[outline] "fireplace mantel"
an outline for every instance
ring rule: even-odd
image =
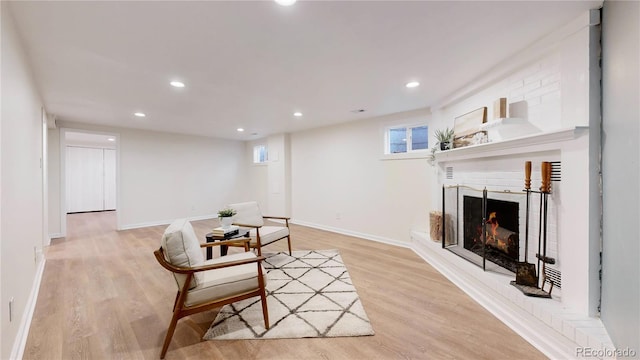
[[[577,126],[579,127],[566,128],[558,130],[514,138],[506,140],[475,145],[438,152],[435,153],[435,159],[436,163],[441,163],[458,161],[471,159],[495,157],[547,151],[560,150],[563,144],[567,141],[575,139],[588,133],[589,128],[585,126]]]

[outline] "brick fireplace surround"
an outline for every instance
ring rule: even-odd
[[[480,189],[485,187],[490,190],[522,192],[524,184],[524,161],[533,161],[532,189],[538,189],[540,182],[540,162],[545,161],[562,161],[562,182],[554,182],[550,198],[548,255],[557,259],[554,268],[562,273],[562,288],[553,290],[552,299],[527,297],[509,283],[516,277],[489,271],[484,272],[481,268],[442,248],[441,243],[432,241],[424,232],[412,232],[413,248],[433,266],[487,309],[552,359],[577,358],[577,348],[612,349],[613,345],[601,321],[596,316],[598,298],[592,296],[599,284],[593,273],[597,261],[590,252],[589,221],[589,130],[585,126],[559,130],[436,153],[436,164],[440,185],[465,185]],[[531,226],[529,262],[534,262],[537,245],[537,197],[532,197]],[[525,206],[520,205],[520,218],[523,219]],[[524,234],[524,221],[520,220],[520,233]]]

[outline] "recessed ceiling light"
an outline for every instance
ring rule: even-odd
[[[244,132],[245,131],[244,128],[237,128],[237,131],[240,132]]]
[[[137,117],[146,117],[146,114],[141,112],[137,112],[133,114]]]
[[[302,117],[303,114],[300,112],[295,112],[292,114],[296,117]]]
[[[185,87],[185,84],[183,82],[177,81],[172,81],[171,80],[170,85],[177,88],[181,88]]]
[[[111,138],[111,137],[106,140],[113,142],[115,141],[115,138]]]
[[[274,1],[280,5],[285,6],[289,6],[294,4],[298,0],[276,0]]]
[[[420,83],[416,81],[414,81],[407,83],[405,86],[408,88],[414,88],[419,86],[420,84]]]

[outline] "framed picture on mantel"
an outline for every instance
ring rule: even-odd
[[[487,107],[483,107],[460,116],[454,119],[454,148],[462,147],[478,143],[480,141],[479,138],[486,137],[486,132],[480,130],[480,126],[487,121]]]

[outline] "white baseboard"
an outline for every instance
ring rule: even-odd
[[[64,237],[65,236],[61,233],[51,233],[53,234],[49,234],[49,244],[51,240],[51,239],[60,238]]]
[[[10,359],[14,360],[22,359],[27,340],[32,319],[37,302],[40,286],[44,271],[46,260],[42,259],[37,267],[35,276],[31,291],[21,321],[18,331],[15,338],[10,356]]]
[[[404,242],[388,238],[365,233],[358,232],[339,228],[318,224],[295,219],[291,219],[289,222],[293,224],[309,227],[341,234],[351,236],[383,243],[407,248],[411,248],[411,244],[407,242]]]
[[[123,225],[117,230],[128,230],[141,228],[154,226],[165,225],[171,224],[175,219],[169,220],[163,220],[146,222],[142,223]],[[210,214],[204,215],[189,217],[186,218],[190,221],[194,221],[205,220],[211,219],[218,218],[217,214]]]

